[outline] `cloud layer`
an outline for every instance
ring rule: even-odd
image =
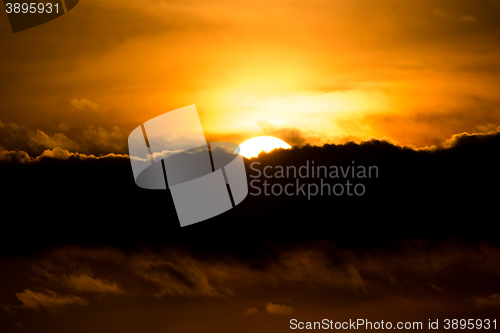
[[[249,240],[241,240],[242,244],[220,253],[216,248],[193,246],[164,246],[156,251],[126,251],[118,248],[102,247],[59,247],[33,258],[3,258],[17,269],[11,273],[32,286],[14,293],[21,305],[8,305],[11,309],[62,310],[74,305],[85,306],[95,302],[101,303],[131,297],[155,299],[176,299],[183,298],[195,300],[224,299],[228,302],[251,296],[255,290],[261,290],[254,296],[265,302],[245,308],[244,315],[259,315],[259,307],[269,314],[279,316],[290,316],[303,307],[295,303],[310,293],[319,295],[323,293],[354,296],[361,300],[384,301],[387,293],[394,293],[391,297],[410,298],[423,300],[432,296],[436,302],[458,302],[467,308],[498,308],[498,293],[494,284],[469,285],[470,277],[493,279],[500,279],[500,248],[484,243],[469,243],[457,241],[404,241],[395,247],[380,245],[370,248],[363,246],[352,248],[340,246],[326,240],[316,241],[269,242],[265,245],[250,245]],[[245,250],[253,250],[254,258],[245,258]],[[274,296],[280,299],[270,301],[265,299]],[[266,290],[276,290],[270,294]]]
[[[53,291],[49,290],[41,292],[36,292],[26,289],[22,292],[16,293],[16,297],[22,302],[22,308],[36,310],[44,309],[53,310],[60,310],[70,305],[76,305],[85,306],[89,304],[86,300],[74,295],[60,295]]]

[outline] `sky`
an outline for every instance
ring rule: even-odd
[[[372,137],[393,139],[400,144],[421,147],[441,144],[456,133],[484,133],[497,130],[500,118],[498,97],[500,41],[500,3],[496,1],[413,0],[409,1],[267,1],[263,3],[252,1],[109,1],[105,3],[87,0],[63,16],[47,24],[13,34],[5,13],[0,22],[1,100],[0,119],[5,139],[0,143],[5,150],[30,150],[34,155],[56,147],[80,153],[127,153],[126,137],[138,124],[171,110],[196,104],[206,136],[213,141],[229,141],[239,144],[249,138],[260,135],[275,135],[293,145],[335,143],[363,140]]]
[[[0,177],[3,218],[0,245],[0,331],[53,333],[126,332],[289,332],[292,317],[300,321],[367,319],[373,321],[422,321],[426,332],[428,320],[439,320],[442,333],[445,319],[497,319],[500,306],[500,245],[497,232],[500,134],[500,0],[311,0],[307,1],[191,0],[82,0],[72,10],[53,21],[13,34],[6,14],[0,13]],[[240,143],[255,136],[276,136],[294,147],[243,159],[248,180],[280,186],[299,180],[308,186],[334,186],[346,180],[364,185],[365,195],[266,196],[249,194],[240,205],[211,219],[181,229],[170,192],[139,189],[131,169],[127,138],[139,125],[166,112],[195,104],[207,140]],[[252,167],[301,166],[312,161],[325,166],[377,166],[377,176],[369,179],[267,178]]]

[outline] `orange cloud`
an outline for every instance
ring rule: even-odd
[[[79,292],[97,293],[110,294],[120,294],[125,293],[116,282],[110,282],[107,280],[103,280],[98,278],[94,278],[88,275],[84,274],[77,275],[65,276],[62,280],[65,285]]]
[[[473,296],[474,302],[476,306],[476,307],[481,308],[494,307],[500,307],[500,294],[495,293],[495,294],[490,295],[485,297],[479,297]]]
[[[153,282],[160,287],[160,291],[154,296],[161,297],[167,295],[180,295],[190,297],[206,296],[213,297],[226,297],[227,293],[232,294],[228,291],[219,290],[210,283],[204,267],[198,262],[188,257],[177,257],[170,261],[159,259],[155,259],[139,256],[134,258],[128,263],[128,267],[136,274],[149,281]]]
[[[24,164],[22,163],[26,163],[31,162],[31,158],[26,152],[22,151],[11,151],[3,150],[1,151],[0,152],[0,162],[9,163],[14,162]]]
[[[86,99],[80,99],[82,100],[74,99],[70,102],[74,107],[75,107],[80,110],[95,112],[99,110],[100,109],[100,105],[96,103],[94,103]]]
[[[60,310],[65,308],[70,305],[78,305],[85,306],[89,303],[84,299],[74,295],[60,295],[53,291],[49,290],[42,292],[35,292],[25,288],[24,292],[16,293],[16,297],[23,303],[22,308],[37,310],[43,309],[54,310]]]
[[[286,305],[278,304],[274,304],[270,302],[265,305],[266,312],[272,315],[281,316],[286,316],[295,313],[295,310],[291,307]]]

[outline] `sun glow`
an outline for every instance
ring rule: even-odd
[[[288,149],[292,148],[289,144],[282,140],[278,138],[270,136],[261,136],[259,137],[255,137],[244,142],[240,146],[240,155],[241,155],[247,158],[257,157],[260,152],[269,152],[275,149],[279,148],[283,148]]]

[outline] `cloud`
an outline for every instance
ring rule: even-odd
[[[64,325],[83,327],[72,324],[102,318],[103,309],[111,313],[134,313],[134,316],[120,316],[124,329],[136,323],[157,326],[150,318],[158,318],[158,325],[165,324],[164,318],[155,314],[169,313],[168,327],[185,328],[190,332],[200,331],[200,327],[209,327],[211,332],[221,331],[217,314],[225,313],[224,324],[231,331],[253,332],[259,321],[288,319],[297,314],[319,320],[335,312],[339,318],[355,317],[368,312],[377,317],[391,312],[397,315],[386,319],[395,322],[398,312],[417,311],[425,316],[434,314],[436,308],[446,309],[439,316],[440,320],[455,315],[457,307],[470,312],[475,304],[481,309],[488,307],[493,310],[497,307],[499,296],[477,297],[474,303],[471,295],[490,295],[484,291],[494,287],[499,275],[492,274],[491,264],[498,266],[498,243],[493,246],[478,242],[455,242],[443,239],[434,242],[426,240],[398,241],[382,244],[377,241],[340,246],[338,242],[321,239],[283,239],[283,231],[275,239],[267,235],[266,240],[251,237],[240,237],[232,244],[227,235],[235,236],[234,228],[225,233],[220,230],[208,237],[204,228],[198,237],[195,232],[190,232],[180,246],[155,246],[153,251],[140,248],[109,246],[56,246],[29,256],[2,256],[2,263],[8,264],[10,280],[22,281],[33,277],[33,273],[25,263],[37,263],[58,277],[64,272],[67,276],[80,276],[76,272],[85,269],[99,271],[100,281],[109,281],[111,276],[121,284],[131,286],[134,290],[124,299],[101,297],[101,293],[83,296],[75,292],[63,292],[53,288],[67,288],[55,279],[31,279],[31,284],[40,284],[18,293],[16,301],[11,283],[0,286],[2,294],[14,296],[17,307],[8,306],[8,311],[27,309],[56,311],[67,309]],[[207,298],[198,293],[197,299],[183,299],[178,292],[163,295],[163,300],[155,299],[153,293],[161,284],[150,279],[150,271],[159,270],[162,276],[176,274],[163,267],[168,265],[181,273],[176,280],[191,279],[186,271],[198,268],[217,291],[221,285],[236,291],[231,300]],[[323,262],[329,269],[320,274],[327,275],[351,263],[362,275],[369,293],[353,293],[351,289],[322,284],[312,283],[306,279],[273,279],[274,267],[290,257],[300,257],[293,260],[303,276]],[[23,313],[11,318],[12,325],[16,320],[28,324]],[[384,272],[393,274],[398,284],[390,284]],[[431,285],[447,286],[445,291],[438,294]],[[135,269],[138,261],[146,263],[146,276],[143,269]],[[488,281],[492,283],[470,284],[471,280]],[[161,233],[162,244],[169,237],[167,233]],[[200,314],[193,323],[193,315],[193,311]],[[81,310],[78,306],[95,305]],[[196,283],[190,283],[192,289],[196,289]],[[147,238],[151,239],[151,233],[147,230]],[[167,277],[167,283],[171,283],[171,277]],[[141,229],[135,227],[134,234]],[[180,234],[175,233],[176,242]],[[245,229],[245,236],[251,231]],[[225,274],[215,273],[224,270]]]
[[[60,295],[55,292],[50,290],[46,290],[42,292],[35,292],[25,288],[24,292],[16,293],[16,297],[22,302],[22,308],[36,310],[44,309],[53,310],[60,310],[65,308],[70,305],[76,305],[85,306],[89,303],[84,299],[74,295]]]
[[[343,129],[339,127],[336,121],[341,118],[355,118],[363,115],[383,112],[389,102],[386,94],[383,90],[370,88],[361,88],[348,90],[319,91],[315,90],[278,95],[254,95],[246,93],[236,94],[229,98],[227,108],[234,110],[240,110],[236,113],[229,113],[226,117],[228,125],[235,131],[258,133],[261,129],[265,134],[278,136],[292,145],[303,145],[306,139],[308,144],[326,143],[347,135]],[[215,132],[224,132],[228,129],[213,127],[208,130]]]
[[[74,99],[73,99],[70,103],[79,110],[94,112],[95,112],[99,111],[100,107],[100,105],[96,103],[94,103],[86,99],[80,99],[82,100]]]
[[[439,287],[432,283],[429,283],[429,286],[434,290],[440,293],[443,292],[443,289]]]
[[[477,19],[474,17],[470,15],[462,15],[460,18],[462,22],[468,23],[477,22]]]
[[[492,134],[495,132],[500,132],[500,126],[496,124],[490,123],[485,123],[487,124],[476,125],[475,128],[475,132],[478,133]]]
[[[291,307],[286,305],[278,304],[274,304],[271,302],[267,303],[266,302],[265,308],[266,312],[272,315],[281,316],[286,316],[295,313],[295,310]]]
[[[330,237],[367,238],[371,234],[388,239],[393,237],[428,235],[456,237],[489,237],[482,230],[497,205],[490,189],[500,185],[498,170],[500,166],[496,152],[500,149],[500,132],[456,135],[444,146],[420,150],[395,144],[384,140],[373,140],[335,145],[309,146],[262,155],[258,159],[245,160],[248,181],[253,181],[256,173],[250,166],[255,162],[262,163],[256,168],[262,170],[268,166],[294,166],[298,168],[314,161],[316,166],[377,166],[378,177],[369,179],[348,179],[364,186],[367,192],[362,196],[315,195],[309,199],[299,191],[293,196],[274,196],[256,195],[255,188],[249,186],[249,195],[234,211],[238,216],[227,213],[201,223],[203,227],[222,226],[231,228],[242,225],[258,230],[284,230],[289,234],[298,229],[335,228]],[[1,170],[6,176],[3,185],[4,190],[10,194],[3,203],[12,210],[24,211],[28,202],[31,209],[45,212],[57,202],[57,213],[51,220],[51,225],[66,226],[68,222],[63,218],[93,206],[107,208],[99,212],[99,221],[130,221],[130,225],[140,224],[153,225],[161,223],[169,228],[178,228],[178,222],[175,207],[161,191],[143,191],[134,184],[128,155],[91,156],[53,148],[36,157],[20,152],[0,152]],[[330,266],[328,259],[314,252],[290,252],[279,255],[280,263],[276,262],[265,271],[238,270],[220,265],[216,269],[193,262],[193,272],[183,269],[176,258],[159,258],[148,267],[142,267],[149,279],[157,281],[158,293],[192,295],[231,295],[230,291],[236,293],[234,286],[248,285],[252,281],[265,281],[276,284],[287,281],[350,289],[358,292],[371,291],[365,275],[356,263],[346,262],[342,265]],[[438,219],[464,221],[472,218],[479,226],[467,232],[464,228],[449,228],[446,223],[432,223]],[[321,181],[331,187],[345,179],[311,177],[297,180],[301,184],[321,186]],[[266,179],[263,175],[258,180],[267,182],[270,186],[296,183],[296,179]],[[78,240],[91,232],[85,230],[68,237]],[[417,224],[401,223],[400,216],[407,216]],[[374,218],[384,218],[383,226],[370,223]],[[232,281],[225,289],[218,277]],[[173,287],[161,283],[163,276],[167,276]],[[312,268],[308,272],[295,268],[301,265]],[[453,202],[458,209],[452,209],[443,202]],[[159,207],[146,214],[143,207]],[[113,224],[109,222],[101,226],[111,229]],[[444,286],[437,281],[430,281],[439,287]],[[381,234],[381,228],[386,228],[389,232]],[[357,223],[341,223],[354,219]],[[364,230],[359,236],[357,230]],[[175,280],[174,276],[185,278]]]
[[[495,293],[486,297],[479,297],[473,296],[474,302],[476,306],[476,307],[480,308],[495,307],[499,307],[500,309],[500,294]]]
[[[81,150],[82,146],[69,138],[64,134],[60,133],[56,133],[51,136],[40,130],[38,130],[29,133],[29,143],[32,147],[54,148],[59,148],[77,151]]]
[[[466,132],[452,135],[452,137],[443,142],[440,146],[442,148],[450,148],[458,146],[466,146],[474,143],[475,142],[487,142],[497,137],[500,137],[500,125],[495,128],[485,133],[473,133],[471,134]],[[484,131],[491,129],[492,125],[487,125],[481,126],[477,129]]]
[[[87,154],[92,154],[123,153],[127,151],[127,140],[123,130],[116,126],[112,126],[110,130],[101,126],[89,125],[82,128],[74,128],[70,132],[67,124],[61,123],[57,126],[53,125],[50,121],[47,121],[46,128],[41,128],[33,129],[26,126],[10,122],[6,123],[0,134],[0,143],[4,150],[19,151],[25,151],[31,155],[40,154],[46,149],[50,149],[59,148],[65,150]]]
[[[98,293],[105,294],[120,294],[124,293],[123,291],[116,282],[111,282],[97,278],[94,278],[85,274],[76,275],[66,276],[61,280],[67,286],[78,292]]]
[[[107,294],[113,294],[115,295],[124,294],[124,291],[117,282],[94,277],[92,269],[87,263],[71,258],[64,254],[59,253],[58,252],[29,265],[35,274],[31,279],[44,283],[50,283],[50,285],[65,289],[69,289],[73,292],[82,293]]]
[[[283,140],[293,147],[294,146],[302,147],[306,142],[313,145],[314,140],[304,138],[304,133],[300,130],[296,128],[280,128],[276,129],[271,123],[262,121],[260,124],[263,130],[264,134],[277,137]]]
[[[275,283],[288,282],[296,282],[315,283],[331,287],[344,287],[353,289],[366,291],[365,283],[359,272],[354,265],[348,263],[346,264],[332,266],[326,256],[322,252],[311,249],[309,250],[292,251],[281,253],[279,264],[271,266],[266,279]]]
[[[127,141],[120,128],[116,126],[112,127],[111,131],[106,130],[102,127],[98,127],[91,125],[82,131],[85,144],[88,148],[89,151],[94,150],[115,152],[124,151],[127,149]]]
[[[71,157],[74,157],[79,159],[94,158],[96,157],[93,155],[88,155],[76,153],[71,153],[67,150],[57,147],[56,147],[51,150],[47,149],[40,155],[35,158],[35,160],[38,160],[44,158],[50,158],[54,159],[65,160]]]
[[[191,258],[178,256],[169,261],[159,259],[155,260],[140,256],[134,258],[129,262],[128,267],[136,274],[149,281],[153,282],[160,287],[160,291],[155,294],[156,298],[168,295],[178,295],[190,297],[225,297],[232,292],[225,290],[217,290],[214,286],[209,283],[208,277],[202,264]]]
[[[254,315],[258,313],[258,309],[255,307],[251,307],[253,308],[249,308],[245,309],[244,314],[247,315]]]
[[[151,158],[155,159],[171,157],[172,156],[181,153],[187,154],[191,154],[193,152],[190,152],[180,149],[176,150],[164,150],[160,152],[155,152],[151,155],[147,154],[152,157]],[[134,159],[141,160],[143,160],[136,156],[133,156]]]
[[[472,23],[477,22],[477,20],[474,16],[470,15],[460,15],[447,11],[438,8],[434,8],[433,14],[437,17],[444,18],[455,21],[466,23]]]
[[[28,135],[29,137],[30,146],[36,148],[40,147],[45,148],[59,148],[73,151],[88,152],[93,151],[116,152],[125,151],[127,148],[126,139],[121,130],[116,125],[109,131],[101,127],[91,125],[84,129],[80,135],[76,134],[74,139],[71,139],[63,133],[54,133],[53,135],[49,135],[40,130],[30,131]]]
[[[71,157],[77,157],[81,159],[92,158],[98,155],[105,155],[126,156],[127,146],[127,141],[123,130],[116,126],[109,129],[92,125],[87,126],[79,132],[74,131],[72,134],[50,133],[40,129],[33,130],[25,126],[9,122],[4,125],[6,131],[2,131],[3,141],[0,147],[0,162],[29,162],[28,156],[52,157],[58,159],[67,159]],[[306,144],[320,144],[322,134],[304,131],[293,127],[274,127],[270,122],[262,121],[260,125],[265,135],[280,137],[293,146],[302,147]],[[461,137],[468,136],[472,137],[487,136],[486,140],[498,133],[500,126],[494,123],[484,123],[474,127],[475,131],[468,133],[455,134],[443,142],[432,145],[438,148],[451,148]],[[378,138],[373,136],[368,138],[346,141],[361,144],[369,141],[380,140],[389,142],[396,146],[403,146],[403,145],[388,137]],[[180,151],[165,151],[153,155],[167,156]],[[405,146],[414,150],[431,149],[427,146],[418,148],[414,146]]]
[[[464,306],[497,307],[500,299],[497,294],[486,297],[474,297],[474,302],[465,301],[473,295],[480,295],[492,286],[472,285],[468,282],[472,277],[494,281],[500,276],[499,248],[479,243],[404,241],[396,246],[364,245],[353,248],[339,246],[336,242],[316,239],[310,240],[273,241],[271,246],[256,243],[252,237],[239,239],[233,247],[221,241],[218,250],[211,239],[198,238],[189,245],[158,247],[155,251],[120,249],[116,247],[61,246],[30,259],[13,258],[9,265],[14,268],[12,272],[21,282],[27,275],[41,292],[33,292],[33,286],[16,295],[23,305],[17,306],[2,306],[8,311],[19,309],[62,309],[70,305],[86,305],[94,296],[99,303],[115,304],[121,300],[102,297],[108,295],[123,295],[122,290],[134,290],[126,295],[131,301],[159,303],[154,298],[172,299],[191,298],[187,303],[199,302],[206,304],[233,304],[241,309],[240,315],[251,316],[259,313],[260,308],[252,306],[257,301],[264,305],[263,311],[274,316],[288,316],[298,311],[290,301],[282,299],[269,300],[269,291],[276,295],[289,295],[298,301],[317,297],[318,304],[327,300],[325,295],[336,295],[336,304],[341,304],[346,298],[366,304],[378,304],[382,308],[389,302],[396,304],[411,304],[433,308],[455,302],[464,302]],[[354,277],[347,279],[341,276],[363,276],[362,282],[367,293],[359,293],[360,287],[353,288]],[[92,276],[92,270],[99,270],[99,278]],[[223,297],[231,297],[231,303],[219,300]],[[436,286],[446,286],[445,294]],[[15,271],[23,267],[36,269]]]
[[[331,288],[342,288],[347,287],[354,291],[361,290],[366,291],[365,283],[357,269],[351,264],[332,265],[323,252],[314,249],[290,251],[280,251],[276,261],[269,262],[263,270],[255,270],[238,261],[227,263],[197,259],[174,250],[170,251],[163,251],[159,254],[141,253],[128,257],[122,253],[114,251],[80,251],[73,248],[51,256],[44,262],[44,266],[34,265],[34,269],[37,274],[79,292],[96,292],[118,294],[123,293],[123,289],[115,282],[93,278],[89,267],[82,265],[96,254],[102,260],[115,262],[136,276],[147,281],[151,282],[160,289],[153,296],[160,297],[174,296],[178,295],[192,298],[203,297],[237,297],[235,290],[258,285],[266,285],[275,286],[287,283],[315,285]],[[73,267],[71,272],[66,272],[64,267]],[[169,252],[177,254],[169,256]]]
[[[57,160],[66,160],[72,158],[80,160],[93,159],[110,159],[123,158],[127,159],[130,157],[128,155],[111,153],[104,155],[98,156],[78,153],[74,153],[62,148],[56,147],[55,148],[46,150],[41,154],[35,157],[31,157],[27,152],[23,151],[12,151],[4,150],[0,151],[0,163],[16,163],[21,164],[35,162],[39,162],[52,159]]]
[[[4,151],[0,151],[0,162],[3,163],[15,163],[22,164],[27,163],[32,161],[31,157],[25,152],[23,151],[12,151],[2,150]]]

